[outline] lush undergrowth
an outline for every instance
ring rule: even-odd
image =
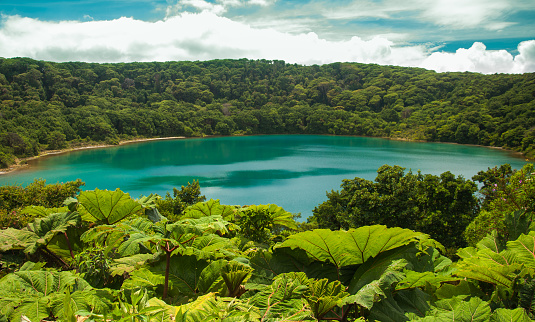
[[[345,210],[355,222],[344,220],[342,230],[322,228],[330,217],[331,224],[342,218],[324,206],[306,223],[297,223],[292,215],[276,205],[228,206],[202,196],[197,181],[162,198],[154,195],[134,199],[119,190],[80,191],[81,182],[49,186],[39,181],[27,188],[2,186],[1,200],[11,216],[26,214],[25,223],[0,229],[0,321],[49,321],[292,321],[531,321],[535,316],[535,228],[532,222],[535,194],[532,164],[516,172],[506,165],[480,172],[475,178],[482,183],[479,213],[470,211],[472,220],[465,233],[472,246],[458,248],[446,258],[444,246],[431,235],[411,229],[391,226],[427,203],[428,209],[419,213],[421,220],[427,212],[431,224],[447,226],[455,221],[436,221],[443,208],[430,206],[434,202],[449,202],[449,195],[472,185],[444,174],[439,178],[404,173],[399,167],[380,168],[375,183],[356,180],[346,182],[342,192],[328,196],[331,205],[352,198],[362,201],[345,205]],[[414,197],[433,187],[442,198],[425,198],[405,209],[401,199],[409,192],[398,192],[403,188],[416,191]],[[391,208],[388,226],[364,222],[379,199],[382,204],[373,209]],[[363,195],[364,187],[377,199]],[[19,204],[8,204],[24,196]],[[392,198],[384,193],[389,186]]]
[[[318,66],[302,66],[281,61],[223,60],[191,62],[171,62],[100,64],[78,62],[54,63],[22,58],[0,59],[0,167],[10,166],[19,158],[33,156],[44,150],[54,150],[100,142],[115,144],[127,138],[218,135],[264,134],[320,134],[353,135],[498,146],[520,151],[532,157],[535,150],[535,113],[535,74],[511,75],[484,75],[472,73],[438,73],[422,69],[348,63],[340,63]]]

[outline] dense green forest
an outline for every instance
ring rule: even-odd
[[[57,63],[38,61],[26,58],[0,59],[0,164],[4,167],[11,165],[19,158],[36,155],[44,149],[57,149],[100,142],[115,144],[121,140],[137,137],[154,137],[255,134],[319,134],[356,135],[495,146],[521,151],[531,158],[535,152],[535,74],[510,75],[484,75],[473,73],[438,73],[422,69],[348,63],[337,63],[319,66],[304,66],[277,61],[257,60],[216,60],[212,61],[99,64],[77,62]]]
[[[215,200],[205,200],[197,180],[162,197],[151,195],[134,199],[119,190],[81,191],[82,181],[48,185],[40,179],[27,186],[0,186],[0,265],[0,321],[179,321],[184,322],[233,321],[528,321],[535,319],[535,171],[532,163],[520,169],[516,170],[506,165],[479,172],[471,181],[446,172],[438,176],[408,172],[397,166],[382,166],[373,182],[362,179],[344,180],[341,190],[328,193],[329,200],[318,206],[308,223],[298,223],[292,214],[275,205],[226,206]]]

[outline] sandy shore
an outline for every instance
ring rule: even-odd
[[[99,144],[97,145],[90,145],[77,147],[58,150],[49,150],[43,151],[37,156],[30,157],[26,158],[16,159],[16,164],[12,165],[8,169],[4,169],[0,170],[0,175],[12,172],[22,168],[28,166],[27,161],[34,160],[41,157],[61,154],[63,153],[81,150],[100,148],[113,147],[118,145],[111,145]],[[184,139],[187,137],[181,136],[179,137],[174,137],[152,138],[142,138],[122,141],[118,144],[121,145],[136,143],[150,141],[163,140]]]

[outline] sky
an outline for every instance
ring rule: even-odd
[[[337,62],[353,62],[426,68],[437,72],[466,71],[489,74],[535,72],[535,0],[273,0],[54,0],[50,1],[30,0],[0,0],[0,58],[29,57],[34,59],[59,62],[70,61],[103,62],[164,61],[189,61],[240,58],[278,60],[307,65]]]

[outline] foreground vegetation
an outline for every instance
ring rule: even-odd
[[[21,58],[0,59],[0,167],[10,166],[19,158],[33,156],[45,149],[53,150],[99,142],[111,144],[133,137],[151,137],[262,134],[321,134],[354,135],[498,146],[520,151],[533,158],[535,143],[535,74],[511,75],[484,75],[469,73],[438,73],[422,69],[347,63],[340,63],[318,66],[305,66],[286,64],[282,61],[220,60],[201,62],[165,62],[116,64],[54,63]]]
[[[403,168],[386,166],[380,168],[375,183],[358,178],[344,181],[341,191],[328,193],[329,200],[317,207],[308,223],[297,223],[292,215],[276,205],[227,206],[203,197],[197,181],[162,198],[154,195],[134,199],[121,191],[80,191],[80,181],[59,185],[46,185],[40,180],[27,187],[0,187],[0,203],[9,210],[1,214],[7,227],[0,231],[0,321],[78,320],[103,321],[448,321],[528,321],[535,318],[535,229],[532,218],[535,205],[534,166],[530,164],[516,172],[507,165],[481,172],[474,179],[481,183],[481,200],[475,200],[475,183],[446,173],[439,176],[405,173]]]

